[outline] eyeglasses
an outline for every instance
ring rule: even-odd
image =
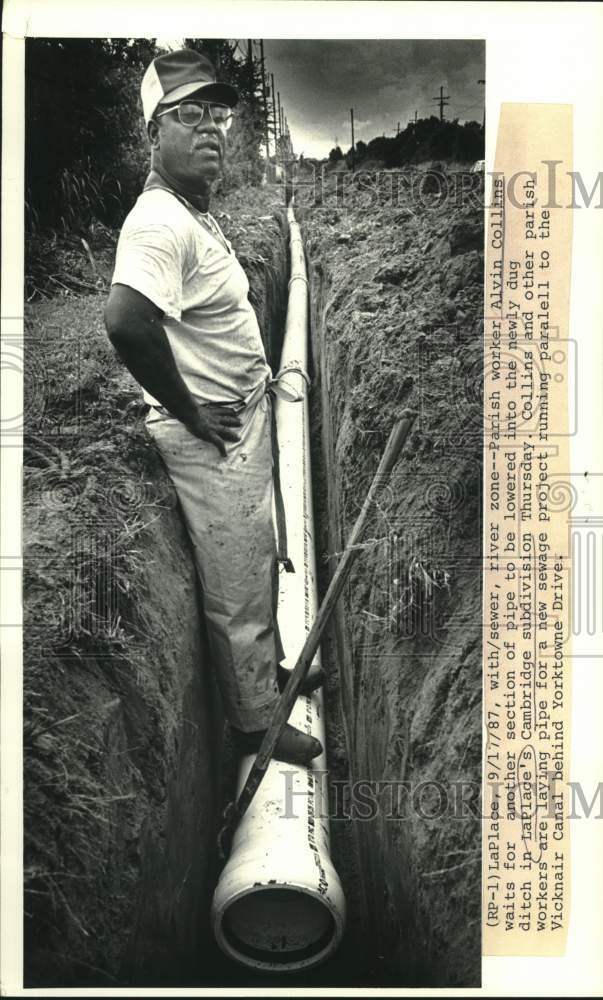
[[[158,118],[177,110],[180,123],[184,126],[192,128],[200,124],[203,120],[205,112],[207,111],[213,123],[225,131],[230,128],[234,117],[232,111],[228,106],[203,102],[196,103],[184,102],[157,114],[153,117]]]

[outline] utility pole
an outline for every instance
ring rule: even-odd
[[[250,96],[253,92],[254,77],[253,68],[252,39],[247,39],[247,65],[249,78]]]
[[[354,109],[352,108],[350,109],[351,123],[351,141],[352,145],[351,156],[351,166],[353,172],[355,168],[355,148],[354,125]]]
[[[269,117],[266,82],[265,71],[265,59],[263,38],[260,41],[260,58],[261,72],[262,92],[264,115],[264,126],[266,153],[267,162],[269,162],[270,156],[269,121]]]
[[[485,132],[485,90],[484,92],[484,105],[483,112],[482,127]],[[481,79],[476,82],[485,86],[485,79]]]
[[[281,102],[280,97],[280,90],[277,94],[277,108],[278,120],[279,142],[279,159],[282,160],[283,156],[282,140],[283,136],[282,121]]]
[[[271,72],[271,93],[272,115],[272,121],[275,149],[275,160],[278,161],[278,130],[277,117],[276,92],[274,78],[274,74]]]
[[[442,85],[440,88],[440,93],[439,97],[431,98],[439,104],[440,112],[440,122],[444,122],[444,106],[448,104],[450,95],[444,95],[444,89]]]
[[[293,158],[293,148],[291,138],[290,131],[287,118],[285,116],[285,128],[287,140],[287,154],[289,158]]]
[[[400,123],[398,120],[397,124],[396,135],[399,135],[400,131]]]
[[[417,123],[418,113],[416,109],[415,108],[414,117],[415,118],[408,120],[408,125],[416,125]]]

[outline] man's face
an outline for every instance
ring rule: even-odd
[[[150,133],[157,165],[161,165],[171,178],[189,188],[196,189],[202,192],[220,175],[223,165],[225,150],[225,131],[214,123],[206,106],[201,123],[193,127],[184,125],[180,122],[176,103],[173,111],[156,119],[156,126]],[[194,94],[179,103],[201,103],[201,96]],[[168,109],[169,105],[160,106],[162,111]]]

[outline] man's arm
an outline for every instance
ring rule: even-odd
[[[110,340],[122,360],[135,379],[175,417],[181,421],[194,435],[215,445],[222,455],[226,455],[225,441],[238,441],[239,418],[227,408],[204,408],[195,403],[177,368],[169,342],[161,321],[162,311],[145,296],[127,285],[114,283],[105,308],[105,323]]]

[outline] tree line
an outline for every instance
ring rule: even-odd
[[[435,116],[411,122],[402,132],[393,137],[378,136],[367,143],[360,140],[344,154],[338,145],[329,152],[329,162],[336,163],[346,159],[347,165],[360,164],[364,161],[378,161],[388,168],[400,167],[434,159],[449,160],[463,162],[473,162],[484,157],[484,129],[477,121],[471,121],[460,124],[458,120],[442,121]]]

